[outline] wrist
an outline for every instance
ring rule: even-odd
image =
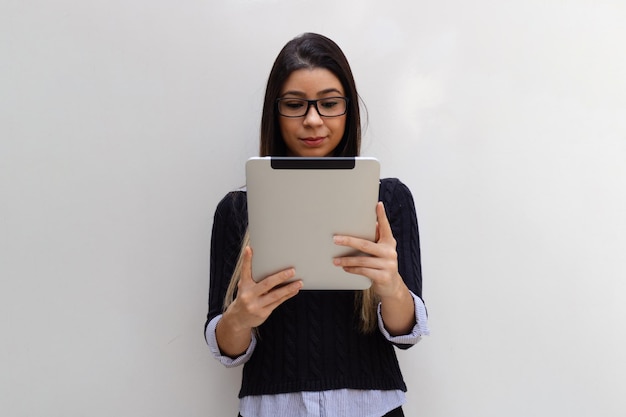
[[[234,334],[241,334],[250,332],[253,328],[245,325],[239,318],[235,311],[234,313],[232,308],[233,304],[231,304],[226,310],[223,314],[219,324],[221,324],[227,329],[229,333]]]
[[[242,355],[246,351],[252,340],[252,329],[237,324],[238,322],[232,313],[227,310],[222,316],[215,329],[215,334],[218,347],[222,355],[227,356],[231,358],[235,358]]]
[[[410,293],[408,288],[404,282],[401,277],[398,276],[397,284],[395,288],[385,294],[379,294],[381,303],[396,303],[401,302],[408,297],[410,297]]]
[[[410,291],[406,285],[403,285],[387,297],[381,297],[381,308],[380,312],[384,327],[391,336],[407,335],[415,325],[416,322],[415,305]]]

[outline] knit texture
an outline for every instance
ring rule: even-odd
[[[393,346],[378,330],[369,334],[359,332],[359,318],[354,291],[301,291],[298,295],[279,306],[258,329],[258,342],[252,357],[244,366],[242,384],[239,396],[271,394],[304,391],[319,391],[343,388],[385,390],[397,389],[406,390]],[[215,214],[211,244],[211,258],[208,323],[212,318],[223,312],[222,303],[241,248],[242,241],[247,225],[247,203],[245,191],[230,192],[219,204]],[[421,298],[421,272],[418,228],[413,199],[407,187],[397,179],[382,179],[378,199],[383,201],[397,245],[399,272],[412,292]],[[409,345],[397,345],[405,349]]]

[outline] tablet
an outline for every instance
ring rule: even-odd
[[[252,271],[254,280],[258,281],[272,274],[290,267],[296,268],[296,279],[303,279],[303,290],[359,290],[369,288],[371,281],[364,276],[348,273],[333,264],[333,258],[356,253],[353,249],[335,245],[332,236],[339,234],[364,238],[373,241],[376,233],[376,205],[378,200],[380,169],[379,162],[374,158],[358,157],[344,158],[254,157],[246,162],[246,176],[250,245],[253,250]]]

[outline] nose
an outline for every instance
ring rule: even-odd
[[[316,103],[310,103],[307,112],[305,116],[304,123],[308,125],[318,125],[323,123],[323,121],[317,109],[317,107]]]

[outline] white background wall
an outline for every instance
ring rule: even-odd
[[[262,94],[271,63],[284,43],[303,31],[319,31],[338,41],[349,58],[370,116],[362,154],[381,158],[384,176],[399,176],[414,192],[421,227],[425,295],[433,335],[399,357],[409,386],[408,416],[448,417],[623,416],[626,409],[626,302],[626,215],[626,5],[622,0],[404,1],[207,0],[203,1],[1,0],[0,13],[0,416],[235,416],[240,370],[225,370],[211,358],[202,336],[208,286],[208,253],[213,211],[222,195],[243,183],[243,161],[256,153]]]

